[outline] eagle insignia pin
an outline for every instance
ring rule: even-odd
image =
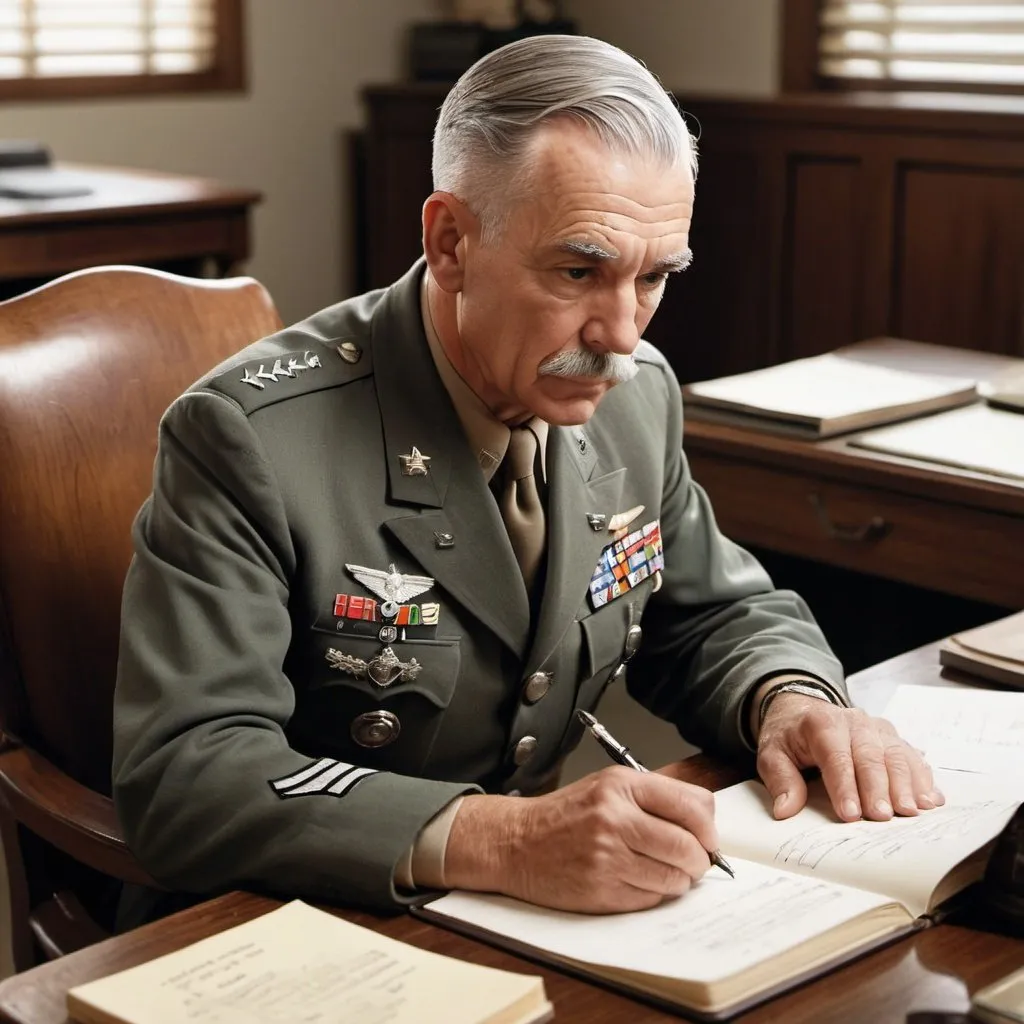
[[[431,577],[399,573],[393,562],[387,571],[346,563],[345,568],[361,583],[374,594],[382,600],[381,613],[385,618],[391,618],[397,615],[400,605],[425,592],[434,586],[435,581]]]

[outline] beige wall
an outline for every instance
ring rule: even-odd
[[[778,40],[781,0],[566,0],[565,7],[583,32],[604,38],[642,59],[667,87],[685,96],[687,92],[770,95],[778,91]]]
[[[359,90],[364,83],[397,80],[403,73],[404,31],[408,21],[433,16],[436,0],[247,0],[250,70],[250,92],[235,95],[0,105],[0,136],[38,138],[50,144],[59,158],[199,174],[262,190],[265,197],[254,218],[254,258],[246,268],[270,288],[286,320],[295,319],[338,299],[350,272],[347,215],[341,195],[348,182],[339,154],[340,131],[363,123]]]
[[[341,131],[364,123],[359,91],[364,84],[399,80],[404,73],[405,29],[409,21],[433,17],[441,7],[439,0],[247,0],[250,70],[250,91],[240,95],[0,105],[0,137],[35,137],[50,144],[58,158],[198,174],[260,189],[265,197],[254,218],[254,257],[246,268],[270,288],[287,322],[340,298],[351,279],[347,169],[339,156]],[[681,91],[770,92],[775,88],[776,0],[568,0],[567,9],[584,31],[609,39],[645,60],[668,87]]]

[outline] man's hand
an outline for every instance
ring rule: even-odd
[[[550,794],[529,799],[476,795],[464,797],[452,826],[445,857],[445,882],[448,887],[501,892],[539,905],[580,912],[603,913],[645,909],[686,892],[710,867],[707,850],[717,850],[713,795],[705,789],[660,775],[616,766],[599,771]]]
[[[909,815],[944,804],[944,796],[935,788],[932,773],[919,752],[900,738],[891,724],[857,709],[846,709],[800,694],[784,693],[772,700],[758,738],[757,770],[773,799],[773,816],[786,819],[801,809],[807,801],[807,789],[800,769],[818,767],[837,815],[846,822],[859,819],[889,820],[894,814]]]

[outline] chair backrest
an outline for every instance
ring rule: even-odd
[[[172,401],[199,376],[249,343],[280,328],[280,319],[268,292],[253,279],[199,280],[133,267],[103,267],[73,273],[26,294],[0,303],[0,729],[43,752],[77,780],[108,794],[112,717],[122,586],[131,555],[130,525],[151,487],[159,418]]]

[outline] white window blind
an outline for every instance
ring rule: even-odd
[[[1024,3],[1019,0],[876,0],[867,3],[856,0],[825,0],[820,14],[819,73],[827,78],[970,85],[1024,85]]]
[[[189,74],[206,71],[213,65],[215,54],[215,0],[0,0],[0,78],[44,78],[94,76]]]

